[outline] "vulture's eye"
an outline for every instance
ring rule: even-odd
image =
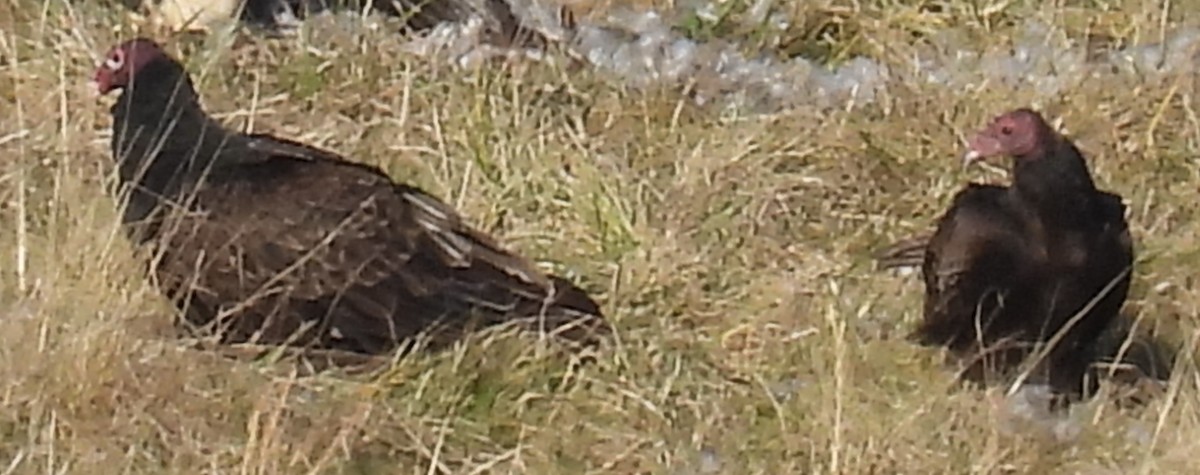
[[[124,64],[124,53],[120,51],[115,51],[110,57],[106,59],[105,63],[105,67],[111,70],[116,71],[122,68]]]
[[[1005,126],[1001,128],[1001,133],[1004,135],[1011,135],[1012,131],[1013,131],[1011,127],[1007,126]]]

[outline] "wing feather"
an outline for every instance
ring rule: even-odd
[[[912,337],[923,344],[959,347],[969,344],[976,337],[977,315],[990,320],[995,306],[994,295],[1005,292],[1020,272],[1023,242],[1016,233],[1019,228],[1009,208],[1005,189],[995,186],[972,184],[956,195],[949,210],[939,220],[937,229],[928,242],[922,269],[926,290],[926,296],[922,323]]]
[[[247,301],[246,307],[259,312],[282,307],[303,319],[332,320],[325,331],[336,340],[358,340],[363,346],[378,346],[388,339],[407,336],[446,317],[481,310],[499,320],[511,313],[526,314],[558,305],[560,315],[589,315],[603,319],[593,301],[579,288],[540,272],[529,261],[500,247],[491,237],[465,224],[452,207],[416,188],[395,183],[376,169],[346,161],[330,152],[264,135],[249,136],[242,149],[257,153],[261,158],[242,160],[227,170],[216,170],[196,200],[205,212],[192,220],[192,226],[167,248],[171,258],[164,260],[162,274],[180,276],[194,273],[186,262],[205,261],[197,286],[205,288],[210,299]],[[297,329],[300,322],[284,321],[280,328]]]

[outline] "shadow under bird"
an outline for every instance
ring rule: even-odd
[[[121,92],[112,110],[112,151],[121,184],[130,191],[122,219],[135,243],[151,245],[157,253],[151,268],[164,292],[180,307],[188,328],[213,330],[224,343],[280,344],[372,354],[390,352],[417,336],[426,336],[433,348],[455,341],[471,329],[511,322],[564,337],[563,341],[594,345],[612,331],[596,303],[586,292],[563,278],[541,272],[526,259],[502,248],[492,238],[467,224],[449,205],[415,187],[394,182],[378,168],[348,160],[329,151],[265,134],[244,134],[228,130],[205,113],[185,68],[150,39],[138,38],[113,46],[95,72],[94,83],[100,93]]]
[[[922,345],[947,347],[953,354],[970,362],[963,374],[966,380],[986,382],[995,375],[1009,375],[1040,345],[1046,346],[1029,375],[1035,381],[1048,384],[1060,395],[1075,397],[1094,391],[1095,382],[1086,378],[1097,340],[1118,315],[1129,291],[1134,253],[1121,196],[1097,190],[1081,152],[1070,140],[1056,132],[1038,112],[1023,107],[998,116],[971,140],[963,165],[997,156],[1011,156],[1012,185],[1004,186],[970,183],[956,195],[930,237],[902,241],[880,258],[885,264],[910,262],[915,255],[922,255],[921,271],[925,286],[923,320],[911,338]]]

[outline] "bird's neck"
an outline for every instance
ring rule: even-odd
[[[185,75],[163,74],[140,82],[135,79],[135,86],[125,90],[112,109],[113,121],[112,151],[121,182],[130,187],[129,202],[125,211],[125,222],[144,220],[165,203],[182,205],[195,185],[202,180],[217,162],[227,143],[239,136],[226,130],[203,111],[190,81]]]
[[[1095,194],[1096,188],[1081,154],[1075,146],[1066,140],[1056,140],[1052,145],[1030,155],[1014,158],[1013,171],[1013,186],[1009,189],[1015,199],[1028,204],[1042,219],[1063,222],[1075,222],[1085,218]]]
[[[158,192],[164,192],[172,180],[200,173],[218,158],[223,147],[235,135],[226,130],[203,110],[189,80],[184,76],[180,81],[154,81],[125,91],[112,109],[113,121],[112,154],[117,163],[122,181],[140,184]]]

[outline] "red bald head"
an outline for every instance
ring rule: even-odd
[[[964,165],[997,156],[1006,155],[1019,159],[1031,155],[1045,147],[1055,133],[1038,112],[1027,108],[1020,108],[995,117],[989,125],[975,135],[969,142],[969,147],[964,159]]]
[[[109,50],[104,59],[96,69],[92,80],[101,96],[113,90],[127,87],[142,68],[156,60],[167,59],[167,55],[158,44],[148,38],[136,38],[122,43]]]

